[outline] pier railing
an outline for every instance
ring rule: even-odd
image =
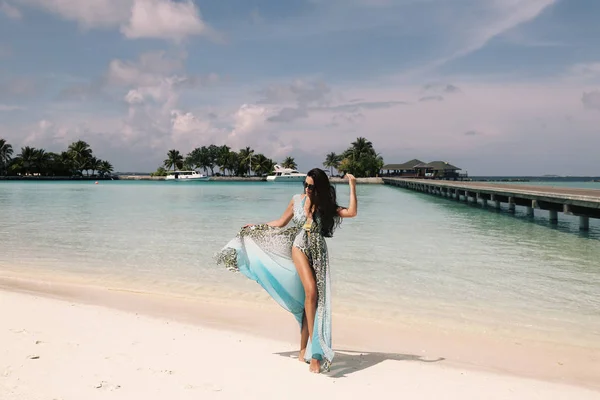
[[[510,184],[495,184],[471,182],[455,182],[392,178],[383,177],[384,183],[395,186],[449,198],[468,203],[480,203],[486,208],[491,201],[496,209],[501,209],[501,204],[505,202],[510,212],[515,212],[515,205],[526,207],[528,217],[533,217],[535,208],[548,211],[550,222],[554,224],[558,223],[558,213],[561,212],[567,215],[579,216],[580,230],[589,230],[589,218],[600,218],[600,189],[590,189]]]

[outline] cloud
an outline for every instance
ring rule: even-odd
[[[462,91],[457,87],[453,85],[449,84],[447,85],[446,85],[444,89],[443,89],[445,93],[458,93]]]
[[[270,122],[291,122],[298,119],[303,118],[307,118],[308,114],[307,110],[303,108],[295,108],[285,107],[280,110],[277,114],[266,119]]]
[[[88,0],[84,1],[78,0],[16,0],[23,4],[39,8],[68,20],[77,22],[81,27],[86,29],[99,28],[114,28],[127,21],[129,17],[132,4],[132,0]]]
[[[351,101],[346,104],[320,108],[321,110],[340,111],[350,111],[355,112],[363,110],[385,109],[399,105],[407,105],[410,103],[403,101],[370,101],[372,102],[364,101]]]
[[[444,99],[442,96],[438,95],[434,95],[432,96],[425,96],[420,98],[419,101],[422,102],[438,101],[440,102],[444,100]]]
[[[103,82],[100,80],[94,80],[90,82],[78,83],[61,89],[57,97],[57,100],[62,101],[73,101],[82,102],[99,98],[104,96],[103,87]]]
[[[241,90],[232,95],[229,102],[220,106],[191,106],[176,94],[172,103],[167,97],[158,102],[143,96],[134,101],[133,93],[122,115],[67,110],[61,114],[49,115],[39,119],[39,123],[22,130],[0,126],[0,136],[9,138],[16,147],[27,137],[30,145],[60,148],[81,137],[87,140],[119,169],[144,171],[155,169],[169,148],[177,148],[185,154],[197,146],[211,143],[228,145],[236,150],[248,146],[276,160],[287,156],[302,157],[302,168],[320,164],[326,152],[341,151],[358,136],[366,136],[389,163],[417,157],[424,159],[447,159],[472,173],[543,173],[541,164],[526,163],[532,159],[548,159],[570,151],[583,151],[580,166],[587,158],[591,167],[596,154],[591,150],[600,146],[597,128],[600,123],[600,113],[587,111],[572,99],[579,98],[590,107],[596,107],[600,94],[569,83],[555,81],[536,84],[526,83],[490,83],[457,81],[456,86],[469,95],[450,96],[442,103],[408,102],[397,100],[399,96],[409,99],[418,99],[424,88],[419,85],[327,85],[332,98],[352,99],[320,107],[316,105],[305,108],[307,115],[280,123],[273,123],[285,108],[298,108],[287,104],[241,103],[245,95]],[[110,86],[123,98],[131,91],[145,86],[126,86],[121,79],[118,85]],[[186,75],[175,64],[159,69],[166,72],[162,77]],[[136,68],[142,77],[147,72],[140,59],[122,62]],[[511,170],[503,163],[507,153],[512,155]],[[290,102],[297,98],[286,95],[277,98]],[[565,166],[565,173],[576,173],[570,167]],[[140,82],[153,84],[158,81],[144,79]],[[294,117],[299,110],[285,112]]]
[[[304,80],[296,80],[290,84],[277,84],[271,85],[260,91],[261,98],[256,102],[259,104],[296,104],[302,107],[313,105],[324,105],[329,103],[330,99],[331,89],[329,85],[321,81],[311,82]]]
[[[22,15],[19,9],[9,3],[5,2],[1,2],[0,5],[0,13],[2,13],[8,17],[8,18],[16,20],[20,20],[22,17]]]
[[[75,21],[82,29],[119,29],[124,36],[130,39],[162,39],[180,42],[189,36],[206,35],[218,37],[217,33],[206,25],[202,19],[198,8],[192,0],[179,1],[171,0],[21,0],[15,0],[23,4],[41,9],[71,21]]]
[[[442,94],[447,94],[460,93],[462,92],[460,88],[452,84],[436,83],[429,83],[423,86],[423,92],[427,93]]]
[[[440,59],[437,63],[442,64],[454,59],[464,56],[480,49],[486,45],[492,39],[524,23],[532,20],[536,18],[547,8],[557,2],[557,0],[491,0],[493,1],[482,2],[486,5],[483,16],[478,14],[476,23],[467,30],[463,31],[465,34],[463,44],[452,54],[446,58]]]
[[[211,73],[204,75],[188,75],[184,67],[185,53],[178,53],[174,55],[170,55],[163,51],[142,53],[136,61],[115,59],[111,60],[107,70],[101,80],[102,90],[127,90],[122,93],[121,99],[131,105],[138,105],[150,102],[157,104],[163,104],[165,113],[170,113],[171,109],[176,107],[177,100],[180,93],[185,90],[207,87],[220,82],[219,74]]]
[[[585,108],[590,109],[596,110],[600,110],[600,90],[597,90],[589,92],[584,92],[582,95],[581,100]]]
[[[180,148],[185,152],[194,147],[225,139],[229,131],[215,124],[223,123],[209,113],[180,104],[180,95],[186,90],[204,88],[219,82],[219,75],[213,74],[190,76],[185,71],[186,54],[179,52],[172,54],[162,51],[141,53],[135,60],[112,59],[108,64],[105,73],[100,77],[89,82],[78,83],[61,90],[61,100],[101,100],[107,103],[94,103],[93,109],[98,108],[98,112],[90,114],[89,107],[75,107],[42,119],[44,123],[29,129],[26,135],[28,141],[51,145],[63,144],[82,136],[116,154],[123,154],[122,148],[146,149],[147,157],[164,157],[165,148]],[[97,107],[102,104],[111,108]]]
[[[24,110],[24,108],[20,106],[8,105],[4,104],[0,104],[0,112],[6,112],[15,111]]]
[[[279,107],[275,114],[267,118],[267,122],[290,123],[299,119],[309,118],[309,113],[319,112],[324,113],[351,113],[355,114],[352,118],[347,114],[343,117],[337,116],[347,122],[358,120],[357,115],[361,110],[387,108],[409,104],[404,101],[364,101],[360,99],[352,99],[346,102],[339,102],[344,99],[342,93],[335,93],[329,85],[320,81],[313,82],[309,81],[298,80],[288,84],[272,85],[258,92],[262,96],[255,104],[269,104],[274,111]]]
[[[342,122],[353,123],[360,119],[360,111],[366,109],[373,109],[388,108],[409,103],[402,101],[366,101],[362,99],[354,98],[346,102],[342,93],[333,91],[331,86],[322,81],[296,80],[288,84],[276,84],[270,85],[258,92],[260,98],[256,101],[256,105],[269,105],[273,115],[266,118],[267,122],[282,123],[291,123],[298,120],[308,118],[311,113],[320,113],[337,114],[332,117],[336,126]]]
[[[118,59],[114,59],[110,61],[106,75],[107,82],[112,85],[123,86],[150,86],[159,84],[164,78],[165,75],[169,75],[183,70],[185,54],[169,57],[164,50],[163,51],[149,52],[140,54],[137,61],[126,61]]]
[[[584,79],[591,79],[600,78],[600,61],[595,63],[579,63],[572,66],[569,69],[570,76],[574,78]]]
[[[208,33],[211,31],[202,20],[198,9],[194,3],[190,0],[186,0],[182,2],[177,2],[165,0],[134,0],[130,19],[127,24],[121,26],[121,32],[127,37],[131,39],[148,38],[171,39],[175,41],[180,41],[189,36],[199,35]]]
[[[15,77],[3,82],[0,81],[0,99],[5,98],[11,99],[15,98],[28,98],[38,94],[43,86],[37,79],[29,77]]]
[[[243,146],[249,136],[265,126],[265,121],[268,119],[270,112],[268,108],[262,106],[250,104],[242,104],[234,115],[234,126],[228,136],[230,143],[233,143],[238,146]]]
[[[402,33],[424,39],[428,43],[428,48],[432,50],[431,55],[416,59],[416,66],[399,72],[396,77],[405,81],[410,81],[429,76],[435,71],[451,62],[471,54],[485,47],[493,40],[511,32],[518,27],[536,19],[547,9],[560,0],[464,0],[457,3],[443,0],[428,0],[426,1],[392,1],[393,5],[388,14],[403,19],[403,29]],[[424,31],[422,22],[417,24],[413,21],[427,21],[429,29]]]

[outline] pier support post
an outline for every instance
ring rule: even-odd
[[[527,207],[527,216],[531,218],[535,217],[534,216],[534,212],[535,200],[533,200],[531,205]]]
[[[557,224],[558,220],[558,212],[555,210],[550,210],[549,213],[549,219],[552,224]]]
[[[456,202],[457,201],[460,201],[460,193],[458,189],[455,189],[454,193],[455,197]]]
[[[477,195],[477,199],[481,199],[482,203],[482,207],[485,208],[487,207],[487,198],[478,193]]]
[[[497,198],[495,194],[491,194],[490,198],[492,199],[490,200],[494,202],[494,207],[496,210],[500,210],[501,208],[501,204],[499,200]]]
[[[588,231],[589,229],[589,217],[587,216],[579,216],[579,220],[580,224],[579,223],[580,230],[584,231]]]
[[[509,208],[508,206],[509,212],[514,213],[516,208],[515,205],[515,201],[513,197],[509,197]]]

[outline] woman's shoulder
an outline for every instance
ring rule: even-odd
[[[305,194],[298,193],[298,194],[293,195],[292,200],[294,203],[299,202],[301,202],[305,196]]]

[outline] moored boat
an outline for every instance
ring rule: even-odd
[[[300,182],[304,181],[307,175],[298,171],[295,169],[287,168],[283,168],[281,165],[277,164],[274,167],[274,172],[270,175],[268,175],[266,179],[268,181],[283,182]]]
[[[169,171],[166,176],[165,180],[170,181],[170,180],[175,181],[206,181],[210,179],[210,177],[206,175],[200,173],[197,171],[193,170],[191,171]]]

